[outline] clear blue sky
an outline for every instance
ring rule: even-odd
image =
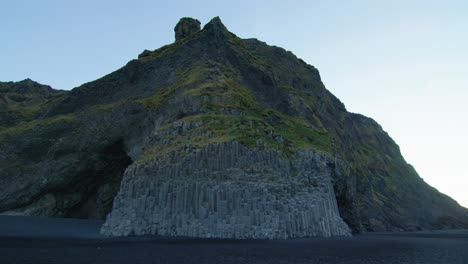
[[[220,16],[226,26],[241,38],[255,37],[273,45],[284,47],[318,68],[328,89],[341,99],[350,111],[362,113],[377,120],[400,146],[407,161],[412,164],[426,181],[468,208],[468,173],[466,168],[468,144],[468,1],[427,1],[422,0],[406,1],[395,0],[389,1],[273,1],[201,1],[101,1],[3,0],[0,6],[0,81],[16,81],[29,78],[59,89],[70,89],[118,69],[145,49],[155,49],[174,40],[173,29],[179,18],[185,16],[197,18],[204,24],[215,16]]]

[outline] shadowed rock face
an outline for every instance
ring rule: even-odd
[[[74,178],[66,179],[69,181],[59,188],[49,190],[22,206],[3,212],[3,214],[12,215],[53,216],[80,218],[102,219],[111,211],[113,200],[119,189],[123,174],[125,170],[131,161],[123,149],[123,141],[118,141],[113,144],[105,148],[99,153],[95,157],[93,166],[91,166],[78,172]],[[4,188],[7,190],[14,186]]]
[[[241,39],[227,30],[219,18],[215,18],[200,30],[194,18],[180,21],[180,36],[176,42],[153,51],[146,51],[117,71],[67,92],[54,90],[28,80],[18,83],[0,83],[0,211],[9,214],[101,218],[110,213],[102,232],[116,235],[139,234],[155,234],[224,237],[283,238],[290,237],[347,235],[346,225],[354,231],[407,230],[468,227],[467,210],[425,183],[401,155],[398,146],[374,120],[361,115],[347,112],[345,106],[324,87],[317,69],[282,48],[270,46],[255,39]]]
[[[55,90],[48,86],[40,84],[29,79],[18,82],[0,82],[0,128],[14,126],[23,121],[31,121],[40,117],[45,114],[47,104],[53,101],[60,100],[66,91]]]
[[[175,27],[175,37],[176,41],[186,38],[195,33],[199,31],[200,31],[200,23],[198,20],[191,18],[182,18],[177,24]]]

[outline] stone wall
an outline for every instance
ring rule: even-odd
[[[314,152],[301,153],[292,158],[285,159],[278,151],[261,151],[256,148],[250,149],[236,142],[209,145],[203,149],[182,155],[174,152],[167,158],[174,163],[158,166],[150,161],[146,164],[134,164],[127,169],[118,194],[114,201],[113,209],[101,230],[103,234],[117,236],[153,234],[172,236],[269,239],[317,236],[323,237],[338,236],[350,236],[350,231],[339,215],[331,180],[332,168],[327,165],[328,159]]]

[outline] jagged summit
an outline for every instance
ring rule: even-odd
[[[234,34],[229,31],[228,30],[224,25],[219,17],[214,17],[212,20],[203,27],[203,31],[208,35],[215,44],[215,46],[219,47],[220,45],[224,45],[227,41],[231,40],[236,37]]]
[[[217,32],[228,31],[224,24],[222,23],[221,19],[217,16],[216,16],[207,23],[203,28],[203,29],[208,31]]]
[[[18,82],[0,82],[0,132],[3,127],[13,126],[26,121],[31,121],[39,117],[44,113],[48,103],[60,99],[67,91],[56,90],[46,85],[41,84],[28,78]]]
[[[200,21],[197,20],[192,18],[184,17],[185,18],[181,18],[177,24],[174,29],[175,33],[175,37],[176,41],[183,39],[199,31],[200,31]]]
[[[144,51],[139,57],[112,73],[67,92],[45,97],[31,105],[22,104],[0,89],[0,104],[7,101],[7,110],[0,109],[0,183],[4,187],[0,195],[0,211],[9,214],[98,218],[107,218],[102,232],[113,235],[156,234],[210,237],[267,238],[349,235],[350,231],[416,230],[421,229],[462,228],[468,225],[468,212],[451,199],[426,184],[403,158],[397,145],[374,120],[347,111],[343,103],[325,88],[316,69],[285,50],[256,40],[239,38],[228,31],[219,18],[214,18],[201,29],[196,19],[184,18],[176,27],[176,42],[151,51]]]
[[[49,91],[49,92],[53,90],[50,86],[44,85],[41,84],[35,81],[28,78],[18,82],[0,82],[0,89],[5,90],[14,91],[22,93],[26,93],[31,92],[33,93],[37,92],[42,93]]]
[[[176,42],[182,40],[186,39],[198,32],[202,31],[203,36],[209,36],[212,40],[219,41],[227,40],[227,35],[233,35],[224,25],[219,17],[215,17],[208,22],[201,30],[200,28],[200,24],[199,20],[191,18],[185,17],[178,22],[175,28],[175,34]]]

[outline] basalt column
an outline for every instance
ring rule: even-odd
[[[221,144],[213,144],[195,153],[175,159],[176,163],[156,166],[151,164],[136,164],[129,167],[125,173],[121,188],[114,202],[113,208],[101,230],[102,234],[118,236],[151,234],[176,236],[231,238],[266,238],[270,239],[317,236],[323,237],[338,236],[350,236],[350,231],[339,215],[335,197],[331,182],[331,168],[327,165],[327,159],[319,154],[311,152],[297,154],[293,159],[284,159],[279,151],[261,151],[255,148],[249,149],[235,142]]]

